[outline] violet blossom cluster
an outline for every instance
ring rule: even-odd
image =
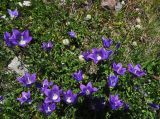
[[[88,82],[85,86],[82,82],[80,85],[80,92],[76,94],[70,89],[66,90],[68,91],[63,91],[58,85],[54,84],[53,84],[52,80],[50,83],[46,78],[42,83],[40,90],[40,91],[45,97],[43,102],[39,108],[39,110],[47,115],[49,115],[56,109],[56,105],[62,101],[63,101],[67,104],[74,104],[77,102],[78,96],[82,95],[83,96],[90,96],[94,93],[98,91],[98,88],[94,87],[93,86],[91,82]],[[93,48],[82,53],[83,58],[88,62],[88,61],[92,61],[96,64],[103,61],[109,60],[110,56],[114,54],[113,50],[110,50],[110,48],[114,42],[111,38],[106,39],[103,35],[102,40],[103,47],[99,48]],[[32,36],[30,36],[29,31],[29,30],[20,31],[16,29],[13,29],[11,33],[7,32],[4,33],[4,40],[7,46],[10,47],[15,46],[26,47],[32,40]],[[21,105],[25,103],[29,103],[32,101],[31,98],[31,94],[30,90],[31,86],[33,86],[37,80],[36,74],[31,74],[26,72],[22,77],[17,78],[17,81],[23,86],[28,88],[28,91],[26,92],[23,91],[20,98],[19,96],[17,99]],[[127,68],[123,67],[121,62],[116,64],[114,61],[113,66],[113,70],[114,74],[110,74],[108,77],[108,85],[111,89],[117,86],[118,82],[120,76],[124,76],[126,71],[127,71]],[[129,106],[120,99],[118,94],[112,95],[114,94],[110,94],[109,99],[109,103],[112,110],[116,110],[124,106]],[[128,64],[128,71],[135,76],[140,77],[144,76],[146,74],[142,69],[139,63],[135,66],[131,65],[133,64]],[[82,70],[78,70],[78,71],[73,73],[72,76],[77,82],[83,81],[83,74]],[[53,47],[53,43],[50,41],[46,42],[43,42],[41,47],[46,51],[50,51]],[[11,18],[17,18],[19,14],[16,8],[14,11],[8,9],[8,12]],[[73,39],[77,38],[77,34],[73,31],[71,31],[67,34]],[[149,104],[150,106],[155,107],[159,109],[159,104],[158,106],[154,104]],[[115,51],[119,48],[120,48],[120,43],[117,43]]]

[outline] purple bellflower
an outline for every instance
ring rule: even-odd
[[[46,79],[45,79],[42,84],[41,91],[43,94],[45,90],[49,88],[49,86],[52,86],[53,84],[52,80],[51,82],[47,82],[49,81]]]
[[[117,63],[119,64],[113,63],[113,69],[116,73],[120,75],[124,75],[126,71],[126,70],[127,69],[122,67],[122,63]]]
[[[64,92],[63,96],[64,94],[64,99],[67,104],[71,104],[75,103],[77,98],[77,94],[72,94],[74,93],[70,90],[66,91],[68,92]]]
[[[121,46],[120,40],[116,45],[116,50],[118,50]]]
[[[0,96],[0,101],[4,100],[3,99],[3,96]]]
[[[16,99],[19,100],[22,105],[24,102],[30,103],[28,102],[31,102],[30,96],[30,94],[31,96],[30,91],[26,92],[22,92],[22,96],[19,98]]]
[[[132,64],[128,64],[128,71],[138,77],[144,76],[145,74],[145,73],[141,68],[140,64],[138,64],[134,67]]]
[[[160,105],[153,103],[149,103],[147,104],[153,108],[153,109],[158,110],[160,109]]]
[[[53,85],[52,89],[45,89],[45,91],[44,92],[47,97],[45,99],[45,103],[58,102],[60,102],[60,98],[61,90],[58,89],[60,88],[56,85]]]
[[[8,47],[9,46],[16,46],[17,45],[23,47],[27,46],[28,44],[32,39],[31,35],[30,37],[29,35],[29,31],[27,30],[23,31],[22,33],[18,30],[17,29],[13,29],[12,32],[12,36],[10,33],[6,32],[4,34],[4,39]]]
[[[14,29],[12,32],[13,32],[13,34],[11,38],[12,40],[13,38],[13,42],[11,42],[15,45],[17,45],[23,47],[27,46],[28,44],[32,39],[32,38],[29,34],[29,30],[26,30],[21,33],[19,30]]]
[[[56,108],[56,107],[55,103],[43,103],[41,107],[40,106],[39,110],[47,115],[50,115]]]
[[[86,86],[82,84],[80,84],[81,94],[84,95],[90,95],[95,92],[97,92],[98,89],[94,87],[92,87],[92,83],[90,81]]]
[[[5,32],[4,35],[4,39],[6,43],[7,46],[10,47],[15,45],[12,43],[11,34],[9,32]]]
[[[103,45],[105,48],[109,48],[113,43],[114,42],[110,39],[106,39],[105,37],[102,37],[102,41]]]
[[[83,79],[83,75],[82,70],[80,70],[72,74],[72,76],[75,80],[76,78],[76,81],[81,81]]]
[[[13,11],[9,9],[8,10],[8,14],[9,14],[11,18],[15,18],[18,17],[19,14],[17,9],[13,10]]]
[[[123,105],[123,101],[119,99],[119,96],[117,95],[110,95],[109,98],[109,103],[112,109],[112,110],[116,110],[122,107]]]
[[[43,42],[42,44],[42,48],[47,51],[50,51],[52,49],[53,45],[54,44],[50,41],[48,42]]]
[[[105,50],[104,48],[96,49],[98,48],[94,48],[93,47],[92,52],[88,57],[92,60],[93,60],[96,65],[99,61],[106,60],[107,60],[112,53],[112,51],[110,50]]]
[[[118,82],[118,76],[112,75],[111,74],[108,78],[108,84],[111,89],[112,86],[112,88],[116,86]]]
[[[36,78],[36,74],[34,73],[35,74],[30,74],[26,72],[27,73],[23,74],[25,75],[19,78],[16,79],[22,84],[22,85],[26,87],[30,87],[34,82],[35,84]]]
[[[87,51],[82,53],[83,57],[86,61],[89,61],[91,59],[88,57],[91,53],[88,49]]]
[[[68,31],[68,35],[72,38],[76,38],[76,33],[74,31],[70,31],[69,33]]]

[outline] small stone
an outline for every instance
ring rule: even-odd
[[[132,44],[133,46],[137,46],[137,42],[135,40]]]
[[[31,6],[31,2],[29,1],[23,1],[23,5],[26,6]]]
[[[83,55],[79,55],[79,59],[80,61],[84,61],[84,59]]]
[[[122,9],[122,5],[119,1],[115,7],[115,9],[117,12],[121,10]]]
[[[141,20],[138,16],[138,18],[136,18],[136,22],[139,23],[141,22]]]
[[[85,19],[86,20],[90,20],[92,18],[90,14],[88,14]]]
[[[63,42],[64,45],[69,45],[70,43],[68,39],[64,39]]]
[[[26,71],[27,73],[28,71],[25,66],[25,65],[21,63],[23,62],[19,61],[19,58],[18,57],[14,57],[14,58],[8,66],[8,69],[13,71],[20,75],[24,75]]]
[[[102,8],[103,7],[107,7],[106,6],[110,8],[110,9],[114,9],[117,3],[117,1],[115,0],[102,0],[101,3]]]
[[[135,26],[135,28],[141,29],[142,27],[142,26],[138,24],[138,25]]]
[[[123,1],[120,3],[123,5],[125,5],[125,2]]]

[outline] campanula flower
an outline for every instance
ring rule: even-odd
[[[17,45],[23,47],[27,46],[28,44],[32,39],[31,35],[30,37],[29,35],[29,31],[27,30],[23,31],[22,33],[18,30],[17,29],[13,29],[12,32],[12,36],[10,33],[6,32],[4,34],[4,39],[8,47],[9,46],[16,46]]]
[[[105,37],[102,37],[102,41],[103,45],[105,48],[109,48],[113,43],[114,42],[110,39],[106,39]]]
[[[88,61],[91,59],[88,57],[91,53],[88,49],[87,51],[83,52],[82,55],[85,60]]]
[[[160,105],[153,103],[149,103],[147,104],[153,108],[153,109],[158,110],[160,109]]]
[[[138,64],[134,67],[132,64],[128,64],[128,71],[138,77],[144,76],[145,74],[145,73],[141,68],[140,64]]]
[[[13,35],[12,35],[11,39],[13,39],[13,42],[11,42],[15,45],[17,45],[23,47],[27,46],[28,44],[32,39],[32,38],[29,34],[29,30],[26,30],[21,33],[19,30],[13,29],[15,30],[12,30]]]
[[[98,90],[97,88],[93,87],[92,88],[92,83],[90,81],[86,86],[82,84],[80,84],[81,94],[86,95],[90,95]]]
[[[118,50],[120,48],[121,44],[119,41],[116,45],[116,50]]]
[[[30,74],[26,72],[27,73],[23,74],[25,75],[19,78],[16,79],[22,84],[22,85],[26,87],[30,87],[34,82],[35,84],[36,78],[36,74],[34,73],[35,74]]]
[[[30,94],[31,96],[30,91],[26,92],[22,92],[22,96],[19,98],[16,99],[19,100],[22,105],[24,102],[30,103],[29,102],[31,101],[30,97],[31,99]]]
[[[43,103],[41,107],[40,106],[39,110],[47,115],[50,115],[56,108],[56,107],[55,103]]]
[[[45,103],[58,102],[60,102],[60,97],[61,91],[57,85],[53,85],[52,89],[46,89],[44,92],[47,97],[45,99]]]
[[[5,42],[8,47],[14,46],[13,42],[12,44],[11,34],[9,32],[5,32],[4,34],[4,38]]]
[[[13,11],[9,9],[8,10],[8,14],[9,14],[11,18],[15,18],[18,17],[19,14],[17,9],[13,10]]]
[[[53,45],[54,44],[50,41],[48,42],[43,42],[42,44],[42,48],[47,51],[50,51],[52,49]]]
[[[45,79],[42,84],[41,91],[43,94],[45,90],[49,88],[48,87],[53,85],[53,82],[52,81],[50,82],[47,81],[49,80]]]
[[[69,36],[72,38],[76,38],[76,33],[74,31],[70,31],[69,33],[68,31]]]
[[[119,64],[113,63],[113,69],[116,73],[120,75],[124,75],[126,71],[126,70],[127,69],[122,67],[122,63],[117,63]]]
[[[70,89],[66,92],[64,92],[63,96],[64,94],[64,100],[67,104],[71,104],[72,102],[72,104],[76,102],[77,96],[77,94],[73,94],[73,93]]]
[[[96,64],[100,61],[105,60],[107,60],[112,53],[112,51],[110,50],[105,50],[104,48],[96,49],[98,48],[93,48],[92,51],[91,55],[90,53],[88,57],[89,58],[94,61],[95,65]]]
[[[111,74],[108,78],[108,83],[109,87],[115,87],[117,85],[118,81],[118,76],[112,75]]]
[[[72,74],[72,77],[78,81],[81,81],[83,79],[83,75],[82,70],[80,70]]]
[[[117,95],[110,95],[109,98],[109,103],[112,109],[112,110],[116,110],[122,107],[123,105],[123,101],[119,99],[119,96]]]

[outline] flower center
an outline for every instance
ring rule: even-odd
[[[29,77],[27,77],[28,84],[31,84],[32,83]]]
[[[66,101],[69,103],[71,103],[72,102],[71,97],[68,97]]]
[[[26,95],[22,96],[26,99],[27,99],[27,96]]]
[[[47,112],[51,112],[51,111],[50,107],[47,107]]]
[[[87,88],[86,93],[86,95],[90,95],[90,92]]]
[[[19,44],[24,45],[26,44],[26,41],[22,40],[19,42]]]
[[[97,60],[101,60],[102,58],[99,54],[97,57]]]
[[[52,98],[54,100],[58,99],[58,95],[56,94],[54,94]]]

